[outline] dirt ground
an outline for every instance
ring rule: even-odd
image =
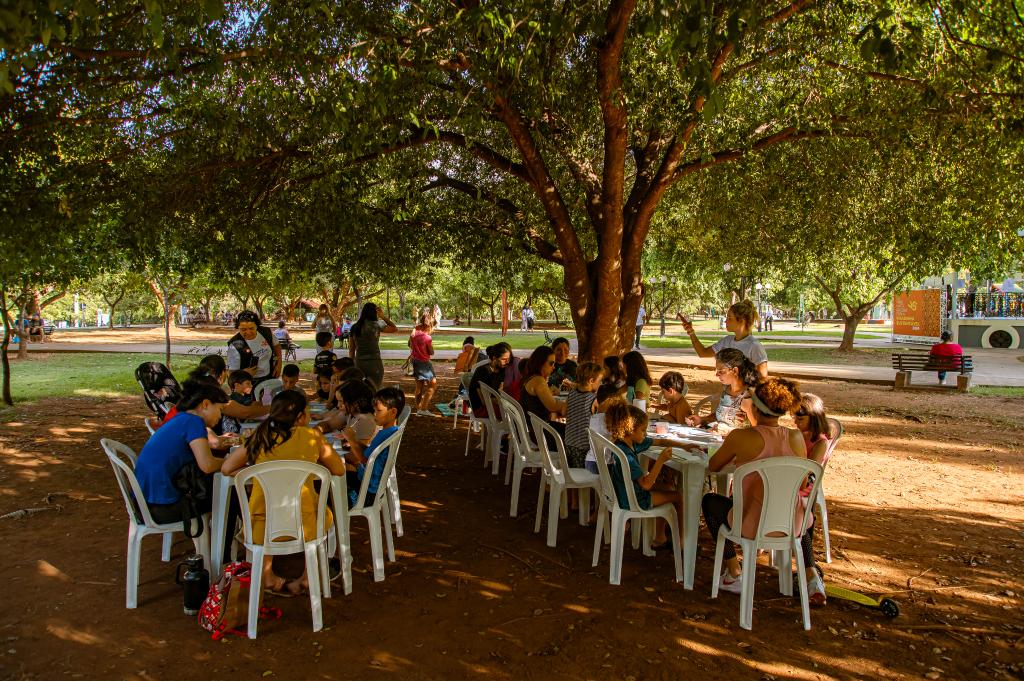
[[[109,436],[139,449],[145,441],[143,400],[48,400],[14,410],[0,426],[0,513],[57,502],[64,510],[0,521],[3,546],[0,679],[116,678],[120,679],[285,678],[675,679],[694,672],[704,678],[773,679],[988,679],[1021,678],[1024,673],[1024,623],[1020,608],[1024,585],[1024,491],[1021,463],[1024,407],[1019,400],[955,394],[893,392],[883,387],[806,381],[802,388],[819,394],[848,428],[826,475],[834,563],[822,566],[828,582],[866,592],[892,594],[903,612],[896,620],[837,599],[812,612],[812,632],[802,631],[798,602],[779,596],[775,577],[765,566],[758,569],[753,632],[739,629],[737,596],[709,598],[714,545],[702,527],[694,591],[675,583],[668,551],[649,559],[627,548],[621,586],[608,585],[608,549],[595,569],[590,566],[593,529],[562,520],[556,550],[532,531],[538,476],[525,477],[518,519],[508,518],[508,488],[482,468],[480,451],[463,456],[466,431],[445,419],[413,416],[398,461],[406,536],[397,540],[397,563],[388,563],[386,582],[373,583],[365,523],[353,520],[354,593],[325,601],[325,631],[312,634],[308,599],[274,599],[284,619],[262,624],[257,641],[235,638],[217,643],[181,610],[181,593],[173,581],[173,567],[192,545],[179,537],[171,564],[160,563],[158,538],[144,543],[138,610],[124,610],[125,510],[98,439]],[[688,370],[693,401],[712,389],[710,372]],[[292,560],[281,571],[297,573],[300,564]]]

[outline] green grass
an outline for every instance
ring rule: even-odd
[[[140,388],[134,378],[134,370],[141,362],[152,361],[164,362],[163,355],[135,353],[59,353],[40,355],[33,353],[25,360],[11,360],[11,382],[12,396],[16,403],[50,397],[110,397],[140,394]],[[180,379],[197,365],[199,358],[175,356],[173,360],[173,371]]]
[[[1024,397],[1024,387],[1016,386],[972,386],[970,390],[970,394],[982,396],[1005,397],[1020,398]]]
[[[25,361],[16,360],[11,354],[11,390],[15,404],[50,397],[113,397],[141,395],[141,390],[134,378],[135,368],[143,362],[152,361],[164,362],[164,355],[137,353],[89,353],[64,352],[45,355],[32,353]],[[199,357],[174,355],[172,359],[172,372],[182,382],[188,373],[198,365]],[[312,358],[298,363],[305,376],[312,373]],[[386,365],[401,365],[401,360],[385,360]]]
[[[835,365],[857,365],[887,367],[891,366],[891,350],[882,348],[872,349],[857,348],[850,352],[840,352],[832,348],[824,347],[803,348],[777,347],[768,348],[769,367],[772,361],[806,364]]]

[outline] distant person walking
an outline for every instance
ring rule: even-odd
[[[643,327],[647,320],[647,313],[644,307],[641,304],[636,321],[635,348],[640,349],[640,340]]]
[[[764,311],[764,331],[773,331],[773,327],[774,311],[770,304],[766,304]]]

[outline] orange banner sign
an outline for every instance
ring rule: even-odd
[[[941,291],[937,289],[903,291],[894,295],[893,312],[893,336],[910,336],[938,338],[941,332]]]

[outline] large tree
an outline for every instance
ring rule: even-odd
[[[1009,55],[986,72],[975,67],[994,52],[957,41],[977,42],[974,28],[992,23],[964,2],[902,2],[880,12],[878,2],[656,0],[463,2],[338,2],[313,5],[231,3],[177,4],[110,2],[101,16],[84,1],[32,8],[3,19],[13,41],[2,46],[15,96],[40,103],[39,126],[99,124],[118,138],[102,162],[121,181],[104,183],[126,215],[126,230],[157,222],[196,239],[213,239],[239,259],[293,256],[327,233],[352,258],[380,248],[400,256],[463,243],[452,236],[488,233],[560,266],[583,356],[600,356],[629,347],[643,291],[642,253],[652,222],[671,187],[685,188],[707,169],[771,149],[818,138],[870,135],[883,119],[989,115],[994,100],[1003,116],[1019,109],[1016,91],[1001,86],[1015,77],[1013,39],[1002,35],[993,46]]]

